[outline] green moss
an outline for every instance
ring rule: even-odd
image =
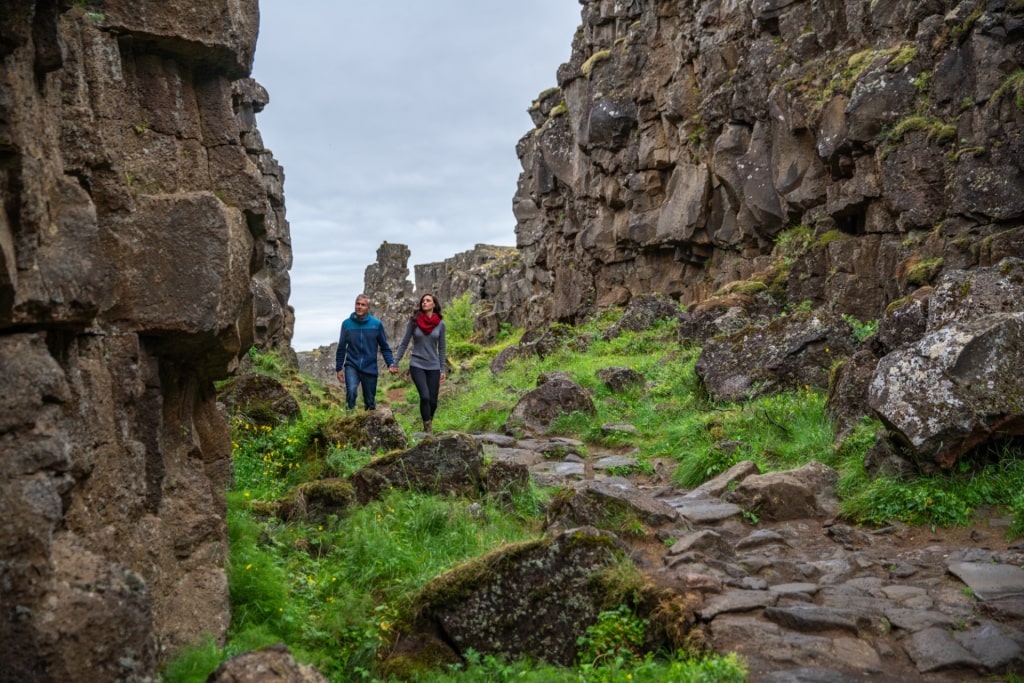
[[[985,3],[979,3],[979,5],[962,23],[953,27],[950,32],[951,36],[959,43],[963,43],[966,39],[977,20],[982,16],[985,10]]]
[[[585,76],[589,77],[595,65],[600,62],[609,59],[611,56],[611,50],[601,50],[591,55],[581,66],[581,73]]]
[[[818,247],[824,247],[831,243],[831,242],[849,239],[849,236],[838,230],[830,230],[819,236],[816,242]]]
[[[905,46],[900,48],[886,66],[886,70],[894,72],[900,70],[912,62],[918,56],[918,49],[913,46]]]
[[[956,139],[957,130],[954,125],[945,123],[937,118],[917,114],[913,114],[903,119],[883,137],[882,152],[885,154],[899,144],[908,133],[916,131],[927,131],[926,140],[931,143],[945,144]]]
[[[920,286],[929,283],[939,271],[943,264],[943,259],[939,257],[921,260],[910,267],[906,277],[907,283]]]
[[[813,244],[814,231],[810,226],[799,224],[779,233],[776,237],[772,253],[773,259],[781,260],[786,266],[790,265],[798,258],[807,252]]]
[[[553,107],[549,113],[549,118],[554,118],[561,115],[565,114],[568,110],[566,102],[563,101],[554,107]]]
[[[971,147],[966,147],[956,150],[950,157],[953,162],[957,162],[962,156],[967,155],[978,157],[982,155],[986,152],[986,148],[983,146],[969,146]]]
[[[930,91],[932,81],[933,73],[932,71],[923,71],[911,80],[917,90],[919,95],[926,96]]]
[[[727,284],[714,293],[713,296],[723,296],[733,294],[747,295],[751,296],[768,289],[768,285],[764,282],[759,280],[739,280]]]
[[[1024,68],[1015,71],[1008,76],[993,94],[992,101],[997,102],[1007,96],[1012,96],[1018,109],[1024,111]]]

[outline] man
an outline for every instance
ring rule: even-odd
[[[374,410],[376,389],[378,377],[377,354],[379,350],[392,375],[398,372],[382,323],[369,313],[369,298],[361,293],[355,300],[355,311],[342,323],[336,358],[336,369],[338,380],[345,389],[347,407],[350,411],[355,408],[358,388],[361,383],[364,406],[368,410]]]

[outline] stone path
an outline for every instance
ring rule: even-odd
[[[973,529],[927,529],[898,526],[876,529],[857,528],[825,515],[750,524],[739,505],[721,500],[729,482],[711,482],[691,492],[671,487],[667,468],[650,476],[618,476],[637,462],[622,454],[585,452],[580,442],[561,438],[517,440],[501,434],[476,435],[489,457],[525,464],[540,485],[573,485],[628,501],[646,519],[658,519],[656,539],[623,539],[635,544],[637,564],[661,585],[704,595],[701,617],[718,652],[738,651],[748,661],[752,681],[818,683],[936,681],[996,681],[1009,672],[1024,673],[1024,546],[1005,541],[1006,520],[983,515]],[[790,495],[788,489],[779,489],[778,496]],[[732,476],[742,479],[750,470]]]

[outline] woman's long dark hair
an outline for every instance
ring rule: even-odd
[[[425,297],[429,296],[433,299],[435,306],[434,312],[440,317],[442,317],[442,307],[438,298],[433,294],[428,292],[423,294],[420,298],[417,307],[412,316],[414,321],[421,312],[422,314],[422,304]]]

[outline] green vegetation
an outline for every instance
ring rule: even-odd
[[[883,150],[888,151],[901,142],[906,134],[913,131],[927,131],[926,141],[940,144],[955,141],[957,132],[955,125],[945,123],[935,118],[914,114],[903,119],[885,135],[883,142]]]
[[[454,568],[506,546],[539,539],[545,511],[559,491],[532,486],[509,503],[394,491],[374,502],[308,522],[286,522],[276,516],[277,505],[295,486],[326,477],[346,477],[377,455],[328,438],[339,411],[329,390],[299,375],[275,355],[251,353],[252,369],[278,377],[304,405],[301,420],[274,425],[240,414],[232,417],[234,484],[228,493],[230,549],[228,572],[233,618],[225,648],[210,640],[183,653],[162,672],[166,683],[200,682],[227,656],[284,641],[299,661],[313,663],[333,681],[394,681],[377,668],[423,586]],[[633,472],[650,472],[654,457],[675,462],[674,482],[691,488],[744,459],[754,460],[763,471],[794,468],[816,459],[838,470],[842,514],[853,523],[967,524],[979,505],[1004,505],[1014,517],[1010,533],[1024,536],[1024,455],[1019,446],[1006,445],[959,465],[954,472],[909,480],[868,474],[864,457],[882,425],[867,419],[836,445],[823,394],[812,387],[737,403],[711,403],[701,389],[694,368],[701,349],[679,344],[675,324],[666,322],[608,339],[603,336],[619,316],[609,313],[575,327],[554,324],[547,333],[555,342],[541,356],[524,352],[510,358],[497,376],[488,367],[495,356],[521,337],[521,331],[506,330],[502,341],[490,346],[473,339],[474,306],[465,297],[445,306],[453,371],[444,389],[434,428],[467,432],[499,430],[522,394],[534,388],[541,372],[564,371],[592,393],[597,415],[571,414],[556,422],[556,432],[581,439],[588,448],[630,445],[641,460]],[[468,652],[463,663],[418,673],[416,682],[530,681],[745,681],[745,667],[738,658],[684,651],[648,653],[641,647],[650,624],[634,610],[629,577],[619,577],[600,618],[578,641],[578,664],[566,667]],[[644,375],[645,384],[615,395],[596,377],[598,369],[626,366]],[[800,226],[780,235],[775,248],[780,258],[792,257],[813,245],[813,230]],[[392,400],[389,407],[408,434],[418,427],[418,411],[414,400]],[[877,323],[846,319],[859,338],[875,331]],[[600,425],[622,422],[636,427],[636,433],[604,432]],[[404,379],[393,379],[380,393],[401,389],[415,395]],[[631,534],[640,521],[626,519],[617,524],[619,533]],[[757,511],[747,511],[746,521],[757,524]]]
[[[567,103],[563,100],[549,111],[549,118],[554,118],[561,115],[565,114],[568,110]]]
[[[992,98],[993,102],[997,102],[1007,96],[1011,96],[1017,108],[1024,111],[1024,69],[1018,69],[1009,75],[994,93]]]
[[[891,60],[887,63],[886,68],[888,71],[895,72],[900,70],[912,62],[918,56],[918,49],[913,46],[905,46],[900,48],[893,56]]]
[[[843,313],[842,317],[850,327],[858,341],[863,341],[877,332],[879,323],[877,319],[869,321],[863,322],[851,315]]]
[[[919,285],[924,285],[929,283],[938,273],[941,269],[944,261],[941,257],[934,257],[932,258],[918,260],[910,266],[907,272],[906,279],[908,284]]]
[[[803,255],[813,246],[814,238],[814,231],[812,227],[801,224],[783,231],[777,235],[772,255],[773,259],[781,261],[788,266],[793,264],[797,259]]]
[[[581,66],[581,73],[585,76],[589,77],[595,65],[600,62],[609,59],[611,56],[611,51],[606,49],[593,53]]]

